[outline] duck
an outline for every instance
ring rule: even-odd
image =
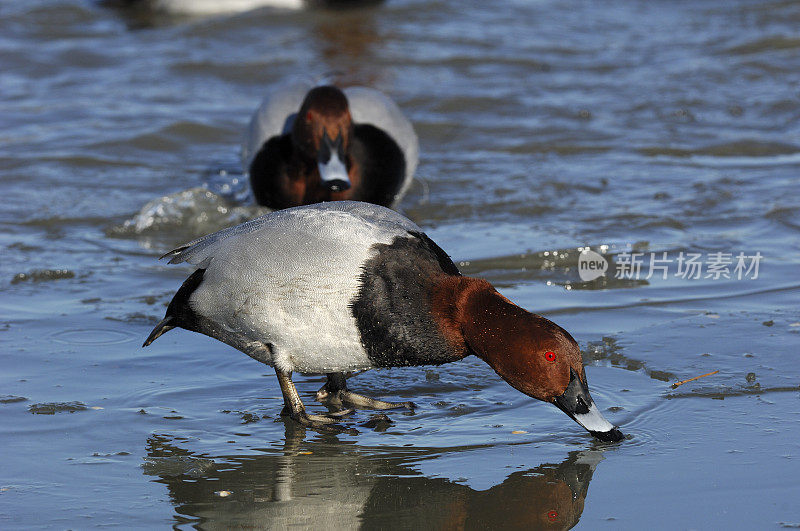
[[[249,11],[262,8],[269,8],[293,10],[298,10],[306,8],[339,8],[356,7],[373,4],[380,4],[384,0],[101,0],[101,4],[113,7],[138,9],[175,15],[208,16]]]
[[[510,386],[528,396],[554,405],[599,440],[616,442],[625,438],[618,428],[605,419],[590,395],[581,352],[574,338],[558,325],[511,302],[484,279],[462,275],[447,253],[409,219],[386,207],[363,202],[341,201],[307,205],[271,212],[253,220],[194,240],[163,255],[172,264],[188,263],[196,268],[175,293],[163,317],[144,342],[145,347],[169,330],[179,328],[206,334],[275,369],[284,400],[282,414],[310,428],[323,429],[341,421],[342,416],[308,414],[292,380],[293,372],[326,375],[326,382],[316,397],[366,409],[415,408],[413,402],[387,402],[351,392],[347,384],[347,373],[375,368],[439,365],[459,361],[472,354],[485,362]]]
[[[278,88],[263,101],[251,119],[242,149],[242,165],[249,178],[254,198],[258,204],[273,209],[281,209],[326,201],[357,200],[395,208],[409,188],[418,162],[418,140],[412,125],[390,98],[379,91],[368,87],[350,87],[343,89],[333,85],[322,85],[309,88],[305,82],[290,82]]]

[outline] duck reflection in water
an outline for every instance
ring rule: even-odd
[[[380,9],[366,7],[361,9],[346,9],[328,10],[316,13],[315,24],[309,34],[309,41],[318,55],[327,66],[330,72],[335,74],[336,85],[345,86],[354,86],[358,85],[374,87],[386,86],[391,87],[394,83],[394,73],[382,66],[379,55],[382,50],[385,36],[385,29],[380,27],[376,19],[381,13]]]
[[[561,463],[540,465],[524,471],[513,472],[500,483],[485,490],[477,490],[446,479],[424,477],[412,466],[414,461],[433,458],[438,454],[460,450],[414,449],[407,447],[369,451],[354,445],[343,445],[334,433],[318,435],[314,440],[305,440],[305,428],[286,419],[286,438],[282,453],[219,457],[212,459],[194,457],[169,437],[153,436],[148,441],[145,474],[159,476],[157,481],[166,485],[181,522],[207,529],[260,528],[279,529],[291,527],[310,529],[398,528],[413,529],[484,529],[501,527],[505,529],[569,529],[577,524],[582,514],[589,484],[598,463],[603,459],[601,450],[571,451]]]

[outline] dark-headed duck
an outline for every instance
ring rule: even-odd
[[[353,87],[342,90],[333,86],[318,86],[309,90],[302,84],[295,84],[277,90],[263,101],[250,123],[242,153],[243,167],[249,174],[254,197],[259,204],[275,209],[335,200],[357,200],[392,207],[398,203],[410,184],[418,161],[418,142],[412,126],[393,101],[379,91],[364,87]]]
[[[166,254],[172,264],[186,262],[197,267],[172,298],[163,320],[153,329],[144,347],[172,328],[179,327],[211,336],[276,369],[285,402],[284,412],[300,423],[314,427],[328,426],[332,418],[308,414],[291,380],[292,372],[327,374],[328,379],[320,394],[364,408],[414,407],[411,403],[388,403],[349,392],[344,373],[378,367],[436,365],[456,361],[473,354],[486,362],[510,385],[528,396],[554,404],[600,440],[619,441],[624,435],[604,418],[591,398],[578,344],[567,331],[545,318],[522,309],[500,294],[485,280],[462,276],[447,254],[408,219],[391,210],[371,204],[347,201],[303,206],[275,212],[188,243]]]

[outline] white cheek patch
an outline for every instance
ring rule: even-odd
[[[591,432],[607,432],[613,429],[615,427],[603,417],[596,405],[593,402],[589,407],[588,413],[582,414],[574,414],[574,420],[584,427],[587,430]]]

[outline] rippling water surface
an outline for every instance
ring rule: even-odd
[[[206,16],[124,9],[82,0],[40,0],[0,6],[0,345],[0,448],[0,528],[145,527],[459,528],[463,527],[706,528],[800,526],[796,491],[800,445],[800,239],[800,5],[794,2],[507,1],[503,2],[391,0],[384,5],[340,11],[263,9]],[[583,347],[593,397],[630,438],[619,445],[597,443],[556,409],[516,393],[475,358],[443,367],[373,371],[355,377],[350,386],[371,395],[414,400],[420,408],[346,436],[307,432],[280,419],[281,395],[272,370],[207,337],[175,330],[147,349],[138,348],[188,270],[157,263],[157,256],[177,243],[257,215],[238,163],[238,146],[250,114],[271,86],[300,75],[378,87],[393,97],[410,117],[420,137],[421,159],[415,183],[400,208],[447,250],[465,273],[489,278],[506,296],[568,328]],[[757,278],[676,277],[679,254],[699,253],[706,266],[715,253],[762,255]],[[610,262],[607,276],[585,282],[578,274],[578,255],[588,246]],[[614,278],[635,252],[646,260],[638,277]],[[670,260],[668,274],[647,276],[650,253]],[[319,377],[297,379],[308,404],[320,383]],[[670,383],[715,370],[720,373],[671,389]],[[354,423],[368,422],[370,412],[357,412]]]

